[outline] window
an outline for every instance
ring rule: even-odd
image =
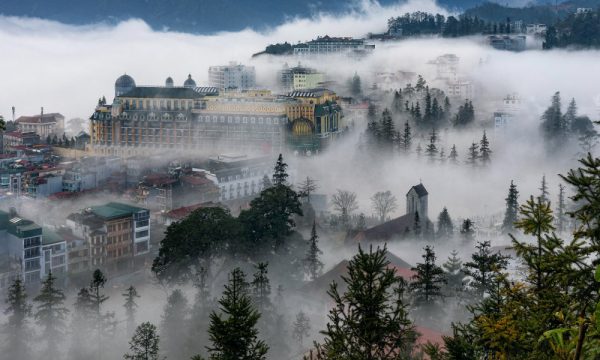
[[[136,252],[139,253],[144,252],[148,250],[148,243],[146,242],[143,242],[136,244]]]
[[[26,260],[25,263],[25,271],[37,270],[40,269],[40,264],[39,260]]]
[[[135,237],[138,238],[140,238],[148,236],[149,232],[148,230],[142,230],[144,231],[139,231],[135,233]]]
[[[139,220],[141,221],[136,221],[136,227],[144,227],[149,225],[149,220]]]
[[[264,120],[261,116],[258,120],[259,125],[260,124],[263,124]]]
[[[40,248],[38,247],[32,247],[34,248],[29,248],[25,249],[24,256],[25,259],[27,259],[40,256]]]

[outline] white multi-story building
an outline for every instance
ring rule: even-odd
[[[294,55],[299,56],[324,55],[342,54],[359,55],[367,54],[373,51],[376,45],[369,44],[363,39],[356,39],[348,37],[331,37],[327,35],[305,43],[297,45],[294,49]]]
[[[464,79],[456,79],[454,80],[447,80],[446,86],[445,93],[451,98],[462,100],[469,99],[473,99],[473,85],[471,81]]]
[[[251,89],[256,87],[256,81],[255,68],[252,66],[248,66],[232,62],[228,65],[222,66],[213,66],[209,67],[209,83],[211,87],[215,87],[222,90],[227,89],[233,89],[244,90]]]
[[[536,35],[541,36],[546,34],[548,28],[547,25],[543,24],[527,24],[526,27],[526,33],[529,35]]]
[[[46,140],[48,136],[56,135],[61,136],[64,131],[64,116],[59,113],[50,113],[46,114],[42,113],[41,114],[32,116],[22,116],[16,119],[16,124],[19,130],[24,133],[27,132],[35,132],[41,139]]]
[[[435,60],[429,62],[429,64],[436,66],[436,79],[443,80],[456,80],[460,61],[460,58],[454,54],[446,54],[436,58]]]
[[[209,170],[210,168],[209,178],[213,178],[220,189],[220,201],[227,201],[257,196],[263,189],[263,180],[266,175],[271,180],[273,169],[273,160],[269,157],[249,157],[246,155],[224,154],[210,159]]]
[[[282,90],[287,92],[291,91],[309,89],[317,88],[324,82],[324,74],[319,72],[315,69],[301,66],[299,63],[297,67],[288,67],[286,63],[284,68],[279,72],[279,80]]]
[[[518,94],[508,94],[503,100],[501,108],[498,111],[494,112],[494,123],[495,129],[504,129],[510,126],[514,119],[521,109],[521,100]]]

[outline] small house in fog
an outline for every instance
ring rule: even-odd
[[[433,230],[433,224],[428,217],[428,192],[422,183],[412,187],[406,194],[406,214],[360,232],[353,239],[359,242],[387,241],[391,239],[401,239],[410,236],[419,236],[422,234],[427,233]]]

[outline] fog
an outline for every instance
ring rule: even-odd
[[[411,186],[422,182],[429,192],[429,216],[434,222],[443,207],[447,207],[456,227],[461,218],[481,218],[478,228],[487,228],[503,214],[509,183],[514,179],[520,193],[520,201],[539,193],[540,179],[546,175],[552,202],[556,201],[559,177],[576,165],[578,146],[570,145],[550,157],[539,132],[540,117],[555,91],[561,91],[564,109],[571,98],[577,99],[579,113],[599,120],[600,71],[599,51],[534,50],[518,53],[497,51],[487,46],[482,38],[456,39],[424,38],[385,43],[377,42],[375,53],[359,61],[345,57],[301,61],[326,73],[328,79],[337,81],[340,93],[354,72],[361,76],[364,91],[368,92],[378,73],[404,71],[422,74],[431,87],[436,87],[434,66],[427,63],[443,54],[453,53],[460,57],[459,75],[473,82],[476,125],[468,130],[439,129],[440,144],[448,155],[451,145],[456,144],[461,164],[430,164],[424,156],[366,156],[360,146],[367,120],[356,117],[354,131],[319,155],[307,158],[285,154],[297,181],[307,176],[318,180],[319,192],[331,196],[338,188],[358,193],[359,211],[371,216],[370,197],[377,191],[389,190],[398,198],[398,208],[391,217],[405,214],[404,196]],[[99,97],[113,98],[115,78],[124,73],[132,75],[138,85],[162,85],[167,76],[172,76],[176,85],[181,84],[190,72],[199,86],[207,84],[207,67],[235,61],[256,66],[259,86],[270,88],[276,85],[276,71],[286,63],[293,65],[299,60],[292,57],[251,57],[271,43],[307,41],[321,35],[362,37],[369,33],[384,32],[388,18],[416,10],[449,14],[431,1],[416,0],[388,7],[365,1],[354,11],[343,16],[319,13],[310,19],[290,19],[284,24],[262,32],[251,30],[204,35],[154,31],[142,21],[133,19],[114,25],[70,26],[40,19],[0,17],[0,115],[11,120],[11,107],[16,106],[16,116],[38,113],[42,105],[45,112],[60,112],[68,119],[75,117],[89,118]],[[155,284],[152,274],[141,272],[109,282],[110,299],[107,308],[117,312],[117,319],[123,316],[121,293],[130,283],[136,283],[142,296],[137,319],[158,324],[169,289]],[[513,127],[506,132],[496,132],[486,126],[493,151],[491,165],[473,169],[464,163],[469,145],[481,139],[484,126],[499,107],[504,96],[513,93],[521,95],[523,105]],[[102,196],[54,205],[22,202],[19,209],[25,215],[55,224],[71,212],[110,199]],[[321,240],[326,271],[356,252],[355,245],[341,246],[333,233],[324,230]],[[294,296],[286,300],[290,319],[300,308],[313,315],[313,337],[326,321],[321,308]],[[412,265],[419,261],[423,243],[408,242],[391,244],[389,249]],[[437,245],[439,262],[444,262],[450,250],[458,247],[464,260],[474,249],[458,242]],[[212,297],[219,297],[227,275],[220,273],[211,285]],[[126,339],[122,336],[106,358],[118,358],[126,349]],[[492,241],[494,245],[510,243],[507,236],[479,239]],[[188,284],[183,289],[191,305],[194,299],[194,289]],[[427,133],[414,138],[424,148],[428,142]],[[274,294],[279,276],[275,272],[272,286]],[[391,88],[404,87],[405,83],[387,84]],[[74,296],[70,293],[67,305],[73,304]],[[387,97],[382,99],[383,107],[390,103]],[[461,102],[453,102],[453,113]],[[530,47],[540,46],[531,39]]]

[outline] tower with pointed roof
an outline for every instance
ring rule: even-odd
[[[421,182],[420,184],[414,186],[410,189],[406,195],[406,210],[407,214],[411,214],[418,213],[421,219],[428,219],[428,192]]]

